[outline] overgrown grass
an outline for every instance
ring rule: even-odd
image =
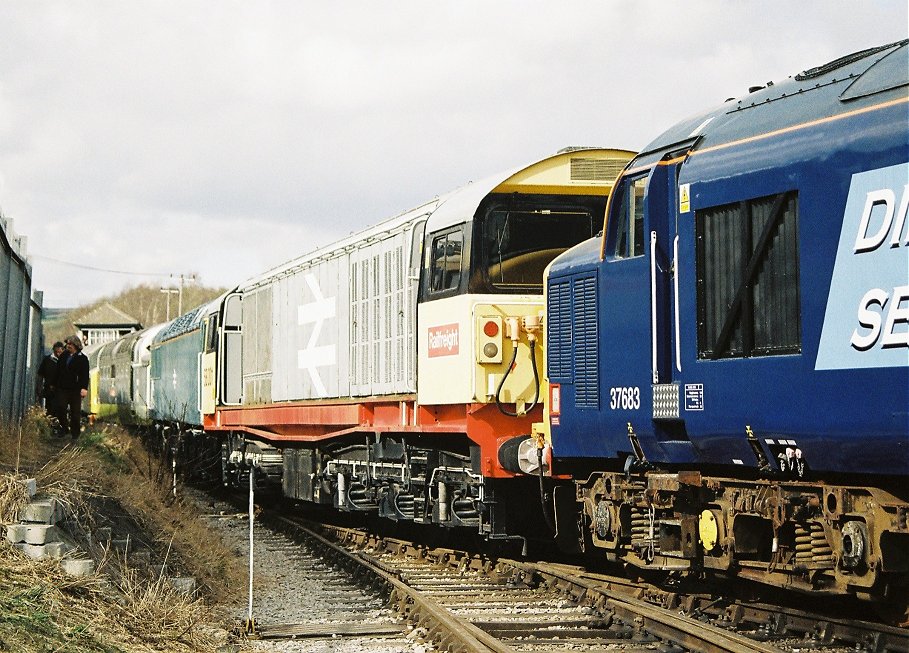
[[[206,523],[198,518],[198,508],[178,491],[177,498],[172,495],[170,469],[162,460],[152,457],[138,441],[119,427],[106,427],[103,445],[117,451],[128,471],[110,476],[110,493],[121,502],[144,527],[147,532],[154,535],[160,545],[173,552],[212,599],[223,601],[236,594],[246,584],[246,572],[242,561],[216,537]]]
[[[34,410],[18,426],[0,428],[0,522],[10,523],[28,499],[23,479],[35,477],[40,493],[55,496],[84,528],[92,528],[92,504],[101,498],[119,503],[159,545],[170,562],[196,578],[200,591],[191,597],[177,592],[163,573],[155,578],[128,566],[125,559],[109,555],[99,567],[101,573],[80,579],[64,575],[56,561],[32,561],[7,544],[0,545],[0,650],[29,651],[175,651],[214,651],[223,640],[209,624],[219,621],[208,606],[238,592],[245,584],[245,565],[198,518],[194,506],[172,496],[163,463],[147,454],[139,441],[121,428],[108,426],[86,430],[75,444],[54,438],[47,417]]]
[[[172,651],[176,653],[195,651],[216,651],[220,641],[206,625],[213,617],[201,599],[181,595],[162,578],[150,583],[140,580],[136,574],[126,574],[119,583],[110,584],[102,574],[76,578],[64,574],[55,560],[35,561],[24,557],[4,542],[0,547],[0,649],[27,652],[61,651],[66,652],[145,652]]]

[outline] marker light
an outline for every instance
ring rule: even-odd
[[[502,349],[503,345],[502,330],[502,317],[495,315],[477,316],[477,342],[476,349],[477,363],[484,365],[496,365],[502,363]]]

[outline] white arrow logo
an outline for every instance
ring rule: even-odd
[[[316,301],[298,306],[298,325],[315,324],[305,349],[298,351],[298,368],[308,370],[313,386],[319,396],[325,396],[327,393],[317,368],[325,366],[337,365],[336,345],[316,345],[325,320],[336,317],[336,297],[325,298],[322,294],[317,280],[313,274],[305,274],[304,279]]]

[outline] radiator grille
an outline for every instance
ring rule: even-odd
[[[680,415],[680,386],[676,383],[671,384],[656,384],[652,386],[653,392],[653,419],[678,419]]]
[[[576,406],[580,408],[599,408],[599,395],[597,329],[596,277],[587,277],[574,280],[573,312],[575,329],[574,348],[574,357],[576,396]]]
[[[548,375],[551,380],[557,382],[570,382],[572,378],[571,373],[572,345],[571,322],[571,304],[570,281],[550,284],[547,297],[548,305],[547,333]]]
[[[597,277],[593,274],[550,284],[547,297],[548,306],[547,331],[547,370],[550,381],[575,385],[575,405],[579,408],[599,408],[597,297]]]
[[[575,157],[570,159],[570,179],[573,181],[586,181],[609,182],[614,181],[625,165],[627,161],[620,159],[599,159],[579,157]]]

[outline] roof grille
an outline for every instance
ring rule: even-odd
[[[570,159],[570,177],[571,181],[613,182],[618,175],[625,166],[626,161],[622,159],[610,158],[604,159],[584,158],[579,157]]]

